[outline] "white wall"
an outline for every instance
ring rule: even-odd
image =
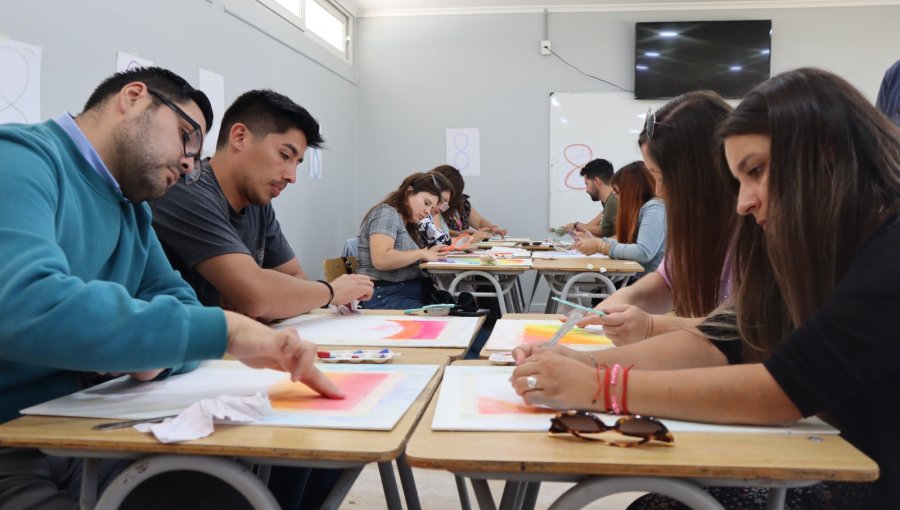
[[[270,88],[285,94],[308,109],[322,123],[328,149],[323,156],[324,179],[309,179],[307,164],[302,165],[295,185],[290,186],[274,203],[282,227],[309,275],[320,279],[322,259],[338,255],[346,237],[359,223],[354,206],[355,187],[357,94],[348,63],[328,59],[327,52],[307,51],[316,61],[269,36],[225,10],[225,0],[83,0],[78,2],[43,0],[0,0],[0,35],[43,47],[42,82],[42,117],[51,118],[66,110],[77,114],[98,82],[114,72],[118,49],[146,58],[179,74],[197,86],[199,66],[224,75],[226,107],[242,92],[255,88]],[[243,2],[242,10],[253,15],[256,22],[270,23],[276,32],[283,35],[286,23],[253,0],[226,0]]]
[[[584,77],[552,56],[539,56],[539,42],[543,37],[543,14],[492,14],[484,15],[428,16],[361,18],[358,23],[359,121],[358,216],[413,171],[428,169],[445,161],[444,129],[459,127],[481,128],[481,177],[468,177],[466,189],[477,209],[491,220],[509,228],[512,234],[543,238],[548,216],[547,184],[549,132],[548,94],[552,92],[591,92],[616,90],[606,84]],[[549,34],[554,51],[587,72],[631,89],[633,81],[634,22],[642,21],[737,19],[773,19],[772,73],[804,65],[817,65],[841,74],[874,100],[884,70],[900,57],[899,6],[848,8],[633,12],[550,13]]]

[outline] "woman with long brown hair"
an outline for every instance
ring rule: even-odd
[[[372,277],[375,282],[373,297],[364,304],[367,309],[404,309],[422,307],[425,303],[425,292],[428,286],[423,274],[418,265],[421,261],[438,261],[441,246],[425,247],[425,242],[419,232],[419,225],[439,203],[442,192],[452,189],[451,184],[442,175],[432,172],[419,172],[406,177],[397,189],[391,193],[381,202],[368,211],[360,226],[359,241],[358,273]]]
[[[732,109],[719,95],[709,91],[689,92],[671,100],[654,113],[649,111],[638,140],[646,167],[656,182],[656,194],[666,202],[666,255],[656,272],[647,274],[635,283],[614,293],[597,306],[608,314],[603,318],[590,317],[578,325],[602,324],[606,333],[616,344],[627,344],[669,331],[693,328],[727,298],[731,291],[732,269],[728,247],[736,227],[737,216],[729,199],[729,185],[719,176],[720,160],[715,130]]]
[[[450,165],[441,165],[431,170],[446,177],[453,187],[453,196],[446,211],[442,211],[442,217],[449,229],[451,237],[463,234],[471,234],[475,242],[487,239],[494,235],[506,236],[507,231],[486,219],[471,204],[469,195],[463,193],[465,185],[463,177],[459,170]]]
[[[529,404],[547,403],[561,409],[591,409],[607,411],[604,398],[596,398],[597,379],[605,380],[606,367],[635,365],[627,380],[611,387],[607,396],[628,406],[622,411],[703,422],[745,424],[786,424],[819,413],[841,431],[843,437],[879,463],[880,479],[872,485],[822,485],[830,508],[900,508],[900,436],[896,431],[900,416],[896,400],[900,384],[900,130],[842,78],[820,69],[800,69],[778,75],[754,88],[721,126],[722,148],[728,167],[725,176],[731,180],[729,197],[741,216],[735,241],[735,307],[723,309],[710,320],[734,324],[738,341],[724,341],[685,331],[663,335],[632,345],[588,355],[558,346],[540,348],[520,346],[513,352],[519,363],[511,381]],[[822,501],[801,503],[797,508],[823,508]]]
[[[580,238],[572,247],[588,256],[598,252],[615,259],[633,260],[641,264],[647,272],[655,271],[663,259],[666,240],[666,209],[662,201],[655,196],[654,181],[642,161],[635,161],[618,170],[611,179],[611,185],[618,198],[618,209],[616,221],[616,238]]]

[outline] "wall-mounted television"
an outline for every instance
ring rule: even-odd
[[[740,98],[754,86],[770,77],[771,20],[743,20],[739,21],[659,22],[636,22],[635,67],[635,99],[670,98],[692,90],[713,90],[727,98]]]

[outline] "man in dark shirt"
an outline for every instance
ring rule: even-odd
[[[241,95],[224,114],[215,154],[202,162],[202,172],[193,183],[180,183],[153,205],[153,225],[169,259],[196,291],[203,304],[222,306],[265,321],[298,315],[326,304],[345,304],[355,299],[366,300],[372,295],[372,281],[362,275],[344,275],[330,283],[309,281],[298,260],[282,233],[270,201],[296,180],[296,168],[302,160],[307,146],[317,147],[323,142],[317,122],[307,111],[286,97],[270,90],[254,90]]]
[[[577,222],[565,225],[566,230],[585,230],[597,237],[614,237],[618,203],[618,199],[610,184],[614,171],[612,164],[604,159],[594,159],[588,163],[580,170],[580,174],[584,179],[587,193],[594,202],[600,201],[603,207],[602,211],[594,218],[587,223]]]

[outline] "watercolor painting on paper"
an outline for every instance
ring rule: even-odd
[[[451,365],[445,369],[440,387],[432,426],[432,430],[484,431],[547,432],[556,411],[548,408],[528,405],[514,390],[509,380],[515,367],[479,365],[475,366],[465,366]],[[772,426],[740,426],[709,424],[666,419],[662,420],[669,430],[676,434],[680,432],[813,434],[836,434],[840,432],[814,416],[786,427]],[[611,426],[620,417],[597,412],[597,417]]]
[[[278,324],[275,329],[292,328],[296,329],[300,337],[320,345],[376,346],[393,348],[400,347],[468,347],[475,333],[479,321],[478,317],[422,317],[406,315],[302,315]]]
[[[496,323],[490,337],[485,345],[484,349],[490,351],[509,351],[521,344],[547,343],[562,323],[557,320],[516,320],[500,319]],[[595,350],[608,348],[613,346],[612,341],[604,335],[600,326],[590,326],[586,328],[575,328],[562,337],[559,343],[577,350]]]
[[[249,368],[236,361],[219,360],[205,363],[196,370],[160,381],[143,383],[124,377],[23,410],[23,414],[121,419],[138,419],[177,414],[199,400],[224,395],[246,396],[265,391],[269,396],[275,414],[251,425],[379,430],[391,430],[428,384],[438,369],[437,365],[330,365],[318,367],[346,394],[346,399],[334,400],[322,397],[301,383],[291,382],[288,374],[273,370]]]

